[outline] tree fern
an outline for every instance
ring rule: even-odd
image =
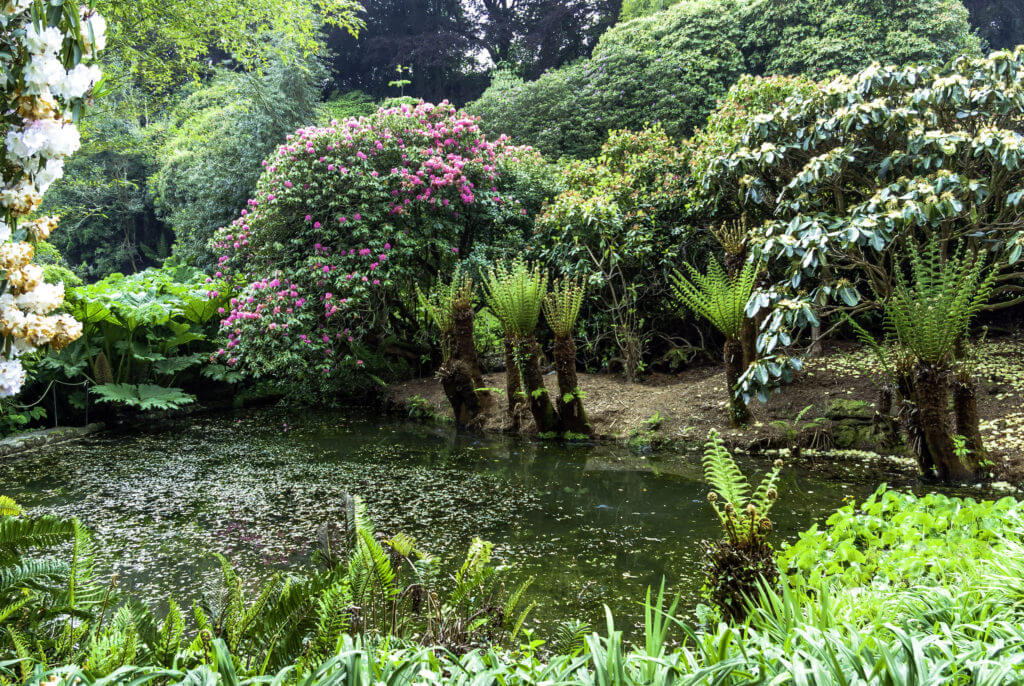
[[[681,304],[708,320],[729,339],[736,339],[740,337],[746,317],[745,310],[756,283],[759,266],[757,262],[747,262],[739,273],[731,278],[715,257],[709,257],[706,276],[687,263],[683,263],[690,278],[677,271],[671,278],[673,294]]]
[[[581,280],[577,279],[555,281],[550,292],[543,301],[543,310],[547,321],[556,337],[565,338],[571,337],[584,299],[585,287]]]
[[[746,503],[750,492],[749,483],[733,459],[717,431],[713,430],[708,435],[703,457],[705,480],[717,496],[712,505],[724,523],[724,506],[731,503],[734,508],[739,508]]]
[[[439,332],[443,355],[446,360],[451,357],[451,340],[455,327],[456,311],[459,306],[472,306],[474,287],[473,280],[457,269],[452,279],[446,283],[440,277],[426,294],[416,285],[416,292],[419,305],[427,316],[434,324]]]
[[[777,498],[777,486],[779,474],[782,465],[781,460],[776,460],[771,469],[767,472],[751,496],[748,481],[723,443],[719,434],[712,429],[705,445],[703,460],[706,480],[711,488],[707,499],[721,521],[729,541],[735,545],[744,546],[758,543],[762,532],[770,529],[769,513]]]
[[[488,307],[499,321],[506,335],[523,338],[532,335],[536,328],[546,294],[548,275],[540,266],[523,260],[515,260],[509,265],[500,264],[489,270],[483,284]]]
[[[944,260],[940,242],[933,239],[920,250],[912,244],[907,248],[910,264],[910,276],[909,280],[897,269],[895,288],[885,305],[888,324],[897,339],[921,362],[934,365],[944,363],[953,351],[957,342],[965,336],[971,319],[986,303],[991,293],[996,273],[994,269],[986,269],[986,262],[983,256],[962,251]]]

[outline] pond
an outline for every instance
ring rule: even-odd
[[[103,433],[71,446],[58,446],[0,465],[0,490],[32,510],[78,517],[93,530],[101,569],[117,574],[121,589],[156,603],[172,594],[182,603],[199,597],[215,575],[214,551],[227,555],[243,578],[255,583],[273,570],[308,565],[321,525],[340,518],[344,493],[361,496],[378,528],[389,534],[405,532],[418,538],[423,549],[457,563],[475,534],[495,543],[496,557],[514,566],[516,578],[536,577],[528,595],[539,603],[534,622],[573,617],[599,623],[606,603],[623,627],[643,616],[639,604],[645,588],[665,578],[670,589],[684,594],[684,606],[693,609],[700,597],[699,541],[719,536],[718,523],[707,503],[698,453],[667,458],[637,456],[616,445],[558,445],[513,438],[460,435],[450,430],[377,417],[358,417],[347,411],[290,413],[262,410],[194,418],[124,433]],[[787,468],[774,514],[778,541],[790,539],[841,505],[845,496],[865,497],[877,485],[827,481]],[[760,473],[764,460],[746,464]]]

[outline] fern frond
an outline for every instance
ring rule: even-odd
[[[553,654],[576,656],[582,652],[586,635],[592,630],[586,622],[575,619],[560,621],[553,631],[547,647]]]
[[[543,302],[543,310],[547,321],[556,337],[563,338],[571,337],[584,299],[585,291],[585,284],[580,278],[554,282],[551,292],[547,294]]]
[[[730,503],[737,511],[744,506],[749,496],[750,488],[748,481],[736,464],[717,431],[711,430],[706,441],[703,459],[705,479],[712,489],[723,502],[721,506],[716,504],[716,509]]]
[[[702,274],[688,263],[683,263],[689,277],[677,271],[670,278],[672,291],[678,302],[709,321],[728,338],[736,340],[740,337],[746,317],[746,306],[755,287],[759,266],[758,262],[747,262],[739,273],[731,278],[714,257],[709,257],[706,274]]]
[[[0,495],[0,517],[16,517],[23,514],[22,508],[12,499],[6,496]]]
[[[885,305],[887,325],[901,344],[921,362],[928,364],[940,364],[946,362],[959,340],[966,336],[970,321],[987,302],[995,281],[996,269],[987,267],[984,255],[962,251],[944,260],[940,241],[932,240],[921,249],[911,244],[907,249],[910,266],[910,280],[900,270],[896,270],[895,288]]]
[[[548,274],[538,265],[517,259],[509,265],[497,265],[490,270],[483,282],[484,291],[488,306],[501,325],[506,336],[525,337],[532,335],[536,328],[546,293],[548,278]]]
[[[63,561],[52,559],[40,559],[22,558],[14,564],[0,569],[0,598],[12,590],[30,587],[37,587],[64,577],[69,573],[69,565]]]

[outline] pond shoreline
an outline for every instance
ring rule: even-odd
[[[876,375],[870,353],[851,345],[834,344],[823,357],[809,360],[806,368],[791,385],[765,403],[751,402],[752,423],[740,429],[729,426],[726,408],[725,377],[723,367],[697,367],[672,375],[657,374],[633,384],[618,375],[578,373],[587,413],[595,432],[594,441],[626,444],[637,454],[700,448],[710,430],[717,430],[731,450],[773,456],[788,454],[794,445],[800,445],[800,461],[814,469],[827,471],[839,468],[876,470],[912,476],[917,473],[916,460],[902,442],[895,441],[875,415]],[[1018,336],[981,344],[985,359],[980,363],[979,402],[983,435],[994,465],[988,479],[1000,491],[1024,489],[1024,374],[1014,360],[1024,359],[1024,341]],[[420,378],[391,385],[388,400],[394,411],[421,420],[452,424],[452,412],[439,382],[433,378]],[[484,416],[479,430],[486,434],[516,434],[536,437],[536,428],[528,416],[518,431],[514,431],[507,420],[503,395],[497,394],[494,412]],[[816,447],[845,458],[849,465],[822,464],[815,462]],[[504,389],[505,372],[484,374],[486,387]],[[544,375],[550,392],[558,392],[555,374]]]

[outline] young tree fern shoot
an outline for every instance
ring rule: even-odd
[[[554,357],[558,380],[559,394],[556,404],[560,421],[564,431],[574,434],[592,434],[592,428],[587,420],[578,383],[576,371],[576,349],[573,332],[585,294],[585,287],[581,281],[577,280],[557,281],[553,284],[552,290],[543,301],[543,308],[546,319],[554,334]]]
[[[734,425],[746,424],[750,417],[748,408],[736,391],[737,384],[744,371],[744,355],[742,338],[746,317],[745,309],[755,285],[759,266],[756,262],[749,262],[737,273],[729,276],[715,257],[708,260],[707,274],[703,275],[688,263],[683,263],[689,274],[689,278],[677,271],[672,278],[672,290],[679,303],[711,322],[726,338],[723,350],[728,391],[730,395],[730,418]]]
[[[965,461],[957,457],[948,415],[948,391],[956,347],[966,337],[971,319],[986,303],[991,293],[996,272],[987,266],[983,256],[960,251],[944,260],[940,242],[932,241],[922,249],[909,245],[910,279],[896,269],[894,290],[884,306],[887,324],[895,338],[914,357],[913,384],[923,437],[940,478],[947,481],[969,479],[977,473],[982,448],[976,426],[971,433],[978,443],[975,453]]]
[[[510,341],[515,361],[515,369],[507,369],[507,374],[519,373],[522,387],[539,433],[549,433],[558,431],[558,420],[543,379],[540,367],[540,348],[534,335],[547,289],[548,275],[539,265],[533,265],[521,260],[517,260],[508,265],[499,265],[490,269],[484,282],[484,289],[488,305],[500,323]]]
[[[731,620],[741,622],[746,618],[747,598],[756,597],[760,585],[774,586],[778,578],[778,570],[771,545],[766,540],[773,527],[768,515],[778,496],[777,485],[782,462],[778,459],[751,494],[750,484],[724,445],[719,434],[713,430],[709,433],[703,457],[705,479],[710,488],[708,500],[721,522],[725,536],[717,543],[705,542],[706,589],[718,609]]]
[[[489,392],[485,390],[482,374],[475,349],[473,336],[474,316],[473,304],[474,296],[473,281],[458,270],[447,285],[439,280],[428,295],[416,288],[420,305],[437,326],[442,350],[442,364],[437,373],[453,410],[457,426],[464,427],[474,425],[482,412],[492,404]]]

